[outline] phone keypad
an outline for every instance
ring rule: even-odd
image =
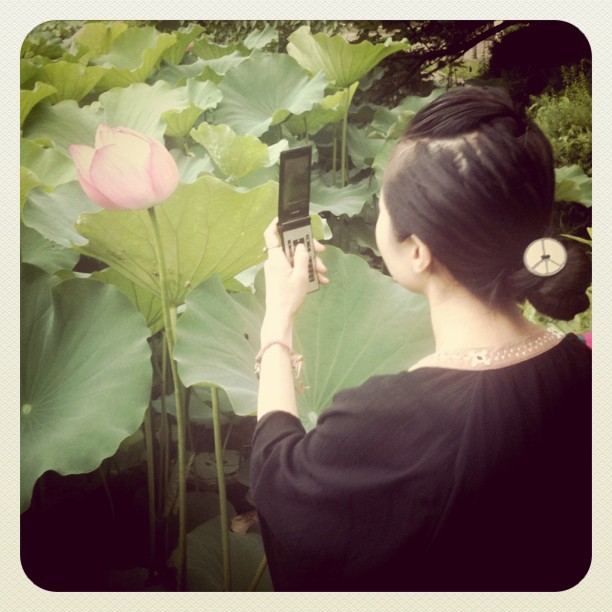
[[[312,247],[309,235],[305,235],[307,236],[292,240],[290,243],[291,259],[292,259],[296,249],[297,245],[301,243],[305,245],[309,254],[309,262],[308,266],[309,282],[314,282],[315,278],[315,272],[314,268],[313,261]]]

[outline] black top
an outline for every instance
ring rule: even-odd
[[[308,434],[297,418],[278,410],[263,416],[255,429],[250,479],[272,579],[276,591],[553,591],[568,589],[584,578],[591,560],[591,352],[575,335],[568,335],[555,347],[524,362],[494,370],[470,371],[428,367],[394,375],[373,377],[358,388],[341,391]]]

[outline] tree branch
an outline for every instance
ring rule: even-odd
[[[422,63],[442,57],[447,56],[460,56],[480,42],[489,38],[511,26],[527,22],[521,21],[504,21],[499,24],[493,26],[469,39],[441,49],[437,49],[420,53],[409,53],[410,57]]]

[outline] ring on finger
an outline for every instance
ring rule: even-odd
[[[266,252],[267,252],[272,249],[276,248],[280,248],[282,246],[279,244],[271,246],[264,246],[263,251]]]

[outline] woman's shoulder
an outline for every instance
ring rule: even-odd
[[[405,370],[397,373],[376,375],[371,376],[359,386],[347,388],[340,391],[334,396],[334,400],[344,400],[348,399],[352,401],[361,400],[367,404],[372,399],[380,398],[381,394],[408,399],[413,396],[422,398],[423,389],[426,388],[434,390],[438,389],[441,382],[452,383],[454,381],[460,385],[466,378],[466,372],[439,368],[434,370]]]
[[[390,415],[396,414],[403,418],[412,413],[414,418],[424,418],[430,421],[439,418],[446,419],[456,408],[468,402],[473,405],[478,403],[478,398],[486,395],[487,402],[491,400],[491,390],[497,388],[506,390],[526,386],[532,387],[552,377],[568,378],[568,369],[576,374],[582,371],[587,378],[590,366],[591,350],[573,334],[567,334],[547,350],[529,359],[524,359],[502,368],[477,367],[465,369],[454,367],[423,367],[398,373],[372,376],[358,386],[342,390],[335,395],[331,407],[322,414],[344,412],[356,417],[363,414]]]
[[[398,373],[372,376],[358,386],[344,389],[335,394],[331,405],[319,418],[319,423],[327,418],[343,416],[368,428],[372,422],[397,419],[404,422],[408,419],[412,420],[427,413],[427,421],[435,418],[434,413],[443,412],[448,403],[447,398],[470,386],[466,378],[466,372],[444,370],[428,371],[422,370],[411,372],[406,370]]]

